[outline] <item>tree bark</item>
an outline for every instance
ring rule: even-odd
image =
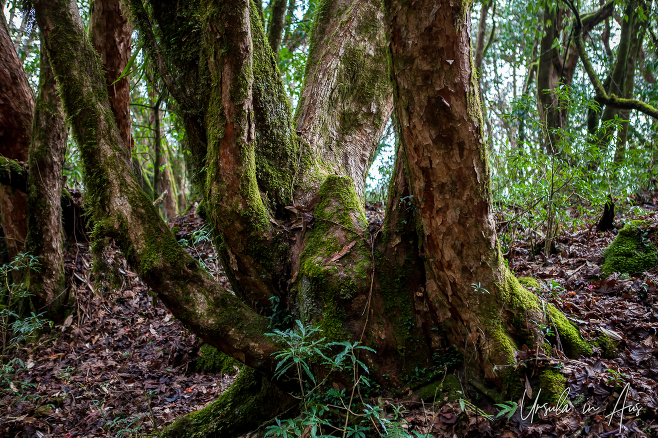
[[[639,20],[636,20],[632,33],[628,59],[626,65],[626,69],[623,87],[623,97],[627,99],[633,99],[636,71],[646,29],[646,27],[641,26]],[[624,161],[626,154],[626,146],[628,137],[629,129],[630,110],[620,110],[619,115],[622,120],[620,128],[618,132],[614,160],[617,164]]]
[[[126,67],[131,56],[131,30],[127,19],[126,8],[120,0],[94,0],[90,16],[89,31],[93,45],[101,58],[105,75],[111,107],[119,128],[127,159],[131,158],[131,134],[130,99],[130,87],[129,78],[125,77],[117,81]]]
[[[31,138],[31,127],[34,110],[34,97],[26,76],[10,37],[9,30],[2,10],[0,29],[0,95],[2,99],[0,103],[0,155],[6,158],[27,163],[29,146]],[[27,233],[27,195],[8,186],[0,186],[0,212],[7,250],[11,258],[23,250]]]
[[[553,5],[547,3],[544,10],[544,35],[541,39],[539,61],[537,76],[537,94],[539,106],[539,112],[543,137],[543,147],[547,154],[556,154],[560,146],[560,138],[559,131],[564,125],[561,114],[559,98],[556,92],[556,86],[559,79],[554,63],[555,52],[552,47],[555,39],[558,35],[558,14]]]
[[[620,41],[614,66],[610,76],[611,80],[606,93],[618,96],[624,96],[624,91],[629,58],[635,25],[636,5],[636,0],[630,0],[625,12],[629,19],[622,22],[621,29]],[[595,135],[596,143],[600,151],[605,154],[608,149],[611,139],[616,130],[616,126],[611,126],[606,123],[613,120],[619,114],[620,110],[613,106],[607,104],[600,114],[600,126],[597,130]]]
[[[29,287],[35,301],[36,313],[46,310],[50,319],[63,320],[63,307],[68,297],[64,292],[65,286],[63,250],[62,215],[61,201],[63,185],[63,169],[67,139],[67,132],[62,105],[58,95],[56,82],[45,49],[42,43],[41,52],[39,90],[32,129],[32,140],[29,152],[28,205],[28,228],[26,248],[30,253],[39,257],[40,266],[38,272],[30,271]]]

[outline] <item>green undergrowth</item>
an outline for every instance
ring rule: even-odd
[[[649,223],[645,221],[631,221],[622,228],[614,240],[603,252],[603,256],[605,259],[602,269],[602,273],[607,276],[614,272],[625,273],[630,275],[637,274],[647,271],[655,267],[658,261],[658,257],[656,245],[651,240]]]

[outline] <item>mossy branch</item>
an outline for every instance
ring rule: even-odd
[[[26,164],[4,157],[0,157],[0,184],[8,186],[20,191],[27,192],[28,169]]]
[[[574,25],[576,31],[574,36],[577,49],[582,62],[585,69],[595,90],[597,99],[604,104],[618,109],[637,110],[658,120],[658,109],[644,102],[634,99],[628,99],[619,97],[612,93],[608,94],[597,75],[586,51],[582,37],[583,21],[580,16],[577,9],[571,0],[564,0],[575,15]]]

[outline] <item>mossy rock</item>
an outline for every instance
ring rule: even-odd
[[[556,371],[548,369],[542,372],[539,377],[541,392],[539,400],[540,403],[557,403],[561,395],[566,388],[566,377]]]
[[[521,284],[522,285],[527,288],[537,289],[541,289],[542,287],[541,283],[536,279],[532,277],[519,277],[518,279]]]
[[[205,372],[219,374],[229,374],[234,375],[237,371],[235,367],[240,369],[242,365],[240,362],[221,352],[214,347],[208,344],[203,344],[200,349],[201,356],[197,360],[195,368],[197,372]]]
[[[653,269],[656,265],[658,261],[657,247],[652,242],[652,236],[655,235],[655,226],[650,226],[649,222],[645,221],[631,221],[622,228],[614,240],[603,252],[603,256],[605,259],[602,269],[602,273],[606,276],[614,272],[625,273],[630,275],[644,272]]]
[[[442,400],[446,395],[451,399],[459,399],[458,392],[462,390],[462,387],[457,377],[453,374],[447,374],[445,377],[424,386],[416,392],[420,399],[431,403],[437,400]]]
[[[597,339],[598,346],[602,349],[603,357],[607,359],[612,359],[617,358],[619,354],[618,347],[618,342],[605,335],[601,334]]]

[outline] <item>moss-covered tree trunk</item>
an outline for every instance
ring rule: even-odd
[[[0,153],[2,157],[26,163],[28,159],[28,151],[31,138],[31,127],[34,110],[34,97],[21,63],[9,34],[3,10],[0,14],[0,97]],[[4,185],[0,187],[0,217],[4,238],[4,244],[9,256],[13,257],[24,249],[25,241],[27,234],[27,197],[26,193]]]
[[[377,2],[322,1],[318,6],[304,85],[294,123],[257,5],[247,0],[232,2],[205,1],[130,3],[150,53],[185,123],[209,218],[234,293],[224,290],[181,248],[131,174],[122,153],[122,140],[110,107],[101,68],[71,0],[39,0],[35,2],[38,20],[84,164],[88,203],[93,213],[95,239],[113,237],[132,266],[173,313],[207,342],[269,377],[277,363],[272,354],[280,349],[263,334],[268,331],[269,299],[275,295],[295,319],[320,325],[328,339],[360,341],[378,351],[363,356],[376,380],[402,388],[413,370],[432,365],[433,352],[456,345],[465,355],[464,365],[479,376],[501,384],[495,365],[512,366],[519,346],[543,343],[541,332],[532,321],[554,325],[566,350],[575,356],[588,350],[578,333],[557,310],[523,288],[504,265],[493,226],[489,172],[468,30],[469,9],[465,2],[420,0],[412,3],[388,1],[383,12]],[[401,136],[386,217],[382,229],[368,229],[363,199],[365,177],[374,150],[393,107],[393,95]],[[183,73],[189,81],[175,81]]]
[[[61,199],[63,184],[63,169],[66,148],[67,132],[62,104],[57,91],[57,85],[45,49],[42,43],[40,66],[39,93],[36,103],[32,131],[32,140],[29,152],[28,204],[28,229],[26,249],[32,254],[39,257],[40,266],[38,271],[30,272],[30,291],[34,296],[35,305],[37,313],[45,311],[51,319],[62,319],[62,308],[68,297],[65,293]]]

